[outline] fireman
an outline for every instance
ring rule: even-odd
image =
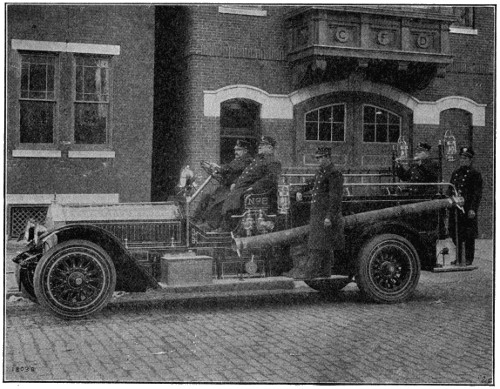
[[[408,167],[404,167],[405,162],[397,159],[396,174],[401,180],[411,183],[434,183],[438,182],[439,176],[439,167],[435,160],[434,162],[430,155],[431,146],[426,143],[420,142],[417,146],[414,158],[415,163]],[[417,194],[434,194],[438,191],[436,186],[410,186],[410,192]]]
[[[224,229],[231,229],[231,215],[241,210],[243,196],[252,193],[265,193],[269,192],[272,198],[276,197],[277,186],[281,169],[281,163],[275,158],[275,154],[276,143],[275,139],[269,136],[262,136],[258,148],[258,153],[250,164],[245,169],[238,179],[231,185],[230,192],[223,204],[222,213],[225,217]]]
[[[250,147],[250,143],[244,140],[237,140],[236,144],[234,148],[235,158],[229,163],[216,168],[216,173],[220,178],[221,184],[214,192],[203,197],[197,210],[194,216],[195,223],[203,223],[198,226],[204,229],[216,229],[220,227],[222,220],[221,209],[224,201],[228,195],[231,187],[247,166],[251,163],[253,159],[249,152]]]
[[[312,192],[312,196],[310,216],[310,229],[308,241],[308,257],[306,263],[292,270],[289,274],[296,279],[308,279],[330,277],[333,263],[333,251],[343,249],[345,240],[344,235],[344,221],[342,213],[343,176],[341,172],[335,169],[331,157],[331,148],[321,147],[316,150],[315,158],[319,161],[319,167],[315,175],[314,186]]]
[[[450,181],[458,191],[458,194],[464,198],[464,207],[465,213],[457,210],[457,225],[454,217],[450,217],[450,230],[452,238],[457,248],[458,258],[462,258],[463,244],[465,247],[465,258],[467,266],[472,265],[474,259],[475,243],[478,233],[478,222],[477,215],[479,204],[481,200],[483,183],[481,173],[471,166],[474,155],[474,150],[470,147],[462,147],[459,152],[460,158],[460,167],[452,173]],[[453,265],[457,265],[461,262],[458,260],[452,262]],[[455,233],[455,228],[458,232],[458,238]]]

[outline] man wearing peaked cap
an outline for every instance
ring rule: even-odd
[[[458,260],[451,263],[457,265],[464,263],[460,260],[465,253],[465,265],[472,265],[474,259],[475,241],[478,235],[478,221],[477,214],[482,195],[483,180],[480,172],[475,169],[472,165],[474,154],[472,147],[462,147],[459,152],[460,158],[460,167],[453,172],[451,176],[450,183],[454,185],[459,195],[464,198],[464,213],[457,209],[457,220],[452,216],[449,224],[450,234],[457,248]]]
[[[234,146],[235,153],[240,150],[244,150],[247,152],[248,152],[250,147],[250,143],[248,141],[239,139],[236,141],[235,148]]]
[[[305,263],[301,262],[285,275],[298,279],[330,278],[334,251],[343,249],[345,240],[344,233],[344,221],[342,213],[343,174],[334,168],[331,157],[331,149],[326,147],[319,147],[314,156],[319,163],[319,167],[315,175],[312,193],[310,217],[310,230],[308,240],[308,257]]]
[[[203,197],[193,218],[196,223],[206,223],[209,229],[216,229],[220,227],[223,219],[221,215],[222,204],[230,192],[230,188],[248,165],[252,162],[253,158],[249,153],[250,143],[244,140],[237,140],[234,148],[235,158],[230,163],[215,167],[216,174],[221,184],[213,193]]]
[[[432,159],[430,154],[431,146],[423,141],[417,144],[413,163],[408,167],[402,166],[408,164],[404,161],[396,160],[397,162],[395,174],[403,181],[411,183],[436,183],[439,179],[439,165]],[[437,193],[437,186],[432,185],[426,186],[413,186],[409,185],[409,191],[414,194],[421,195],[431,195]]]
[[[432,147],[428,144],[424,142],[419,142],[416,148],[417,151],[423,151],[430,152],[430,151]]]
[[[281,172],[281,164],[275,157],[275,148],[277,143],[275,139],[269,136],[262,136],[258,145],[258,153],[254,159],[245,169],[231,187],[231,191],[224,203],[222,209],[226,222],[226,229],[231,228],[231,215],[240,211],[243,196],[252,193],[265,193],[271,191],[277,192],[278,179]],[[270,196],[277,197],[275,193]]]
[[[273,138],[269,136],[262,136],[259,143],[259,147],[261,145],[269,145],[273,147],[273,149],[276,145],[276,140]]]

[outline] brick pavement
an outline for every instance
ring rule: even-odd
[[[292,291],[278,295],[270,292],[243,299],[218,299],[160,309],[135,309],[125,308],[105,309],[94,317],[68,322],[56,318],[36,305],[25,303],[8,310],[5,319],[4,381],[128,382],[341,383],[408,384],[485,384],[493,378],[492,315],[492,265],[491,250],[486,249],[487,254],[478,259],[479,270],[465,273],[423,274],[414,297],[406,303],[392,305],[370,304],[361,300],[355,285],[350,285],[335,298],[326,299],[307,288],[300,292]]]

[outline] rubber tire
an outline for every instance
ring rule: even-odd
[[[335,295],[352,281],[352,278],[347,276],[344,278],[338,278],[306,280],[304,282],[311,288],[316,290],[321,293],[325,295]]]
[[[412,244],[405,238],[399,235],[393,234],[382,234],[374,237],[365,243],[359,253],[358,257],[356,282],[362,294],[371,301],[382,303],[397,303],[407,300],[411,295],[415,289],[418,283],[421,269],[419,256]],[[378,263],[385,267],[383,269],[377,267]],[[386,271],[391,272],[389,276]],[[397,289],[393,287],[397,284]],[[393,267],[394,263],[398,266]],[[383,273],[385,268],[386,274]]]
[[[116,270],[110,257],[100,246],[85,240],[70,240],[57,245],[44,254],[37,265],[34,276],[35,294],[40,304],[50,310],[59,317],[67,319],[75,319],[82,318],[99,311],[106,306],[113,294],[116,284]],[[63,270],[67,273],[61,277],[57,277]],[[89,295],[85,295],[88,291],[93,292]],[[55,281],[59,281],[57,285],[53,285]],[[78,295],[82,300],[77,301]]]

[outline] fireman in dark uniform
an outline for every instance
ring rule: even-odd
[[[225,217],[226,229],[231,227],[231,215],[241,212],[242,200],[245,195],[252,193],[261,193],[272,192],[271,197],[276,199],[276,194],[278,181],[281,170],[281,164],[275,157],[276,140],[269,136],[262,136],[258,148],[258,153],[253,160],[231,186],[231,190],[222,207],[222,213]]]
[[[194,216],[195,223],[203,223],[200,227],[206,227],[209,229],[216,229],[220,227],[222,220],[222,216],[221,211],[223,203],[230,191],[231,186],[242,173],[247,166],[251,163],[253,159],[249,153],[250,143],[243,140],[237,140],[235,147],[234,146],[235,158],[229,163],[215,168],[216,174],[219,178],[221,185],[211,194],[209,194],[202,199],[198,208]]]
[[[311,204],[310,219],[310,228],[308,240],[308,246],[309,256],[303,268],[290,272],[295,279],[310,279],[322,277],[330,277],[333,263],[333,251],[343,249],[345,244],[344,231],[344,221],[342,213],[343,176],[341,172],[335,169],[331,159],[331,148],[321,147],[316,152],[315,158],[319,161],[320,165],[315,175]]]
[[[414,163],[407,168],[403,167],[404,161],[396,160],[397,163],[396,168],[396,175],[403,181],[411,183],[437,183],[439,178],[439,166],[437,162],[431,159],[430,152],[431,146],[426,143],[421,142],[417,146],[414,158]],[[437,193],[437,186],[410,186],[409,191],[414,194],[433,194]]]
[[[450,182],[454,185],[458,192],[458,194],[464,198],[464,213],[457,209],[457,225],[454,217],[450,217],[450,234],[457,248],[457,252],[458,258],[462,258],[463,245],[465,248],[465,257],[466,265],[471,265],[474,259],[475,243],[478,233],[478,224],[477,213],[482,195],[482,188],[483,182],[481,174],[476,169],[472,167],[472,162],[474,155],[474,151],[469,147],[462,147],[459,152],[460,158],[460,167],[452,173]],[[460,261],[452,261],[452,265],[458,265]],[[458,237],[454,234],[457,229]]]

